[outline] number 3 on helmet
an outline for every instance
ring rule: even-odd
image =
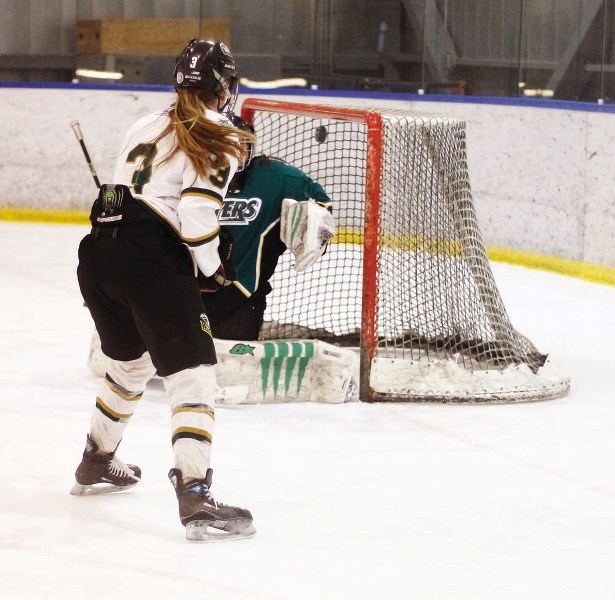
[[[200,40],[195,38],[189,41],[177,59],[173,75],[177,87],[185,87],[198,88],[224,99],[218,112],[232,112],[236,101],[239,87],[237,78],[235,61],[226,45],[220,41]]]

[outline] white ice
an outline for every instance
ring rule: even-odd
[[[78,290],[75,273],[78,242],[88,229],[83,226],[0,223],[0,374],[2,482],[0,496],[0,598],[32,599],[165,598],[307,600],[456,599],[615,599],[615,359],[615,288],[500,264],[493,265],[495,276],[513,324],[572,377],[572,391],[563,399],[518,405],[298,404],[218,408],[214,446],[214,495],[223,501],[252,509],[258,534],[248,541],[198,545],[186,542],[167,474],[172,462],[169,413],[161,386],[151,385],[125,435],[118,456],[143,468],[143,482],[127,493],[96,497],[73,497],[68,494],[81,455],[99,382],[85,367],[92,325]]]

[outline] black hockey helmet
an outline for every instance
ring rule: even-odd
[[[234,113],[229,114],[229,118],[234,126],[239,129],[250,133],[254,135],[255,131],[254,127],[238,115]],[[237,169],[238,172],[246,168],[253,158],[255,153],[255,144],[248,141],[246,151],[246,157]]]
[[[223,42],[193,38],[184,48],[177,59],[173,74],[176,88],[197,88],[209,92],[218,97],[226,97],[223,105],[219,108],[219,112],[231,111],[235,104],[239,88],[235,62],[228,48]]]

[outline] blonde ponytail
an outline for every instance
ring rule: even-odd
[[[182,152],[189,158],[199,176],[203,176],[212,169],[218,170],[227,166],[227,155],[234,156],[241,163],[245,156],[248,143],[255,143],[255,136],[232,126],[221,125],[205,117],[205,110],[218,102],[218,98],[212,94],[193,88],[177,88],[178,97],[167,113],[171,122],[153,143],[174,132],[176,145],[161,161],[163,163],[169,160],[178,152]]]

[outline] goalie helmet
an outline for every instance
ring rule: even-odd
[[[224,97],[224,103],[219,108],[219,112],[231,111],[236,101],[239,87],[237,78],[235,61],[226,45],[218,41],[202,40],[193,38],[185,47],[177,59],[173,74],[175,82],[177,88],[199,88],[220,98]]]
[[[233,112],[229,117],[233,125],[237,128],[255,135],[255,131],[254,127],[248,123],[238,115]],[[255,144],[250,142],[246,142],[246,156],[242,163],[238,166],[237,172],[241,171],[247,167],[253,158],[255,153]]]

